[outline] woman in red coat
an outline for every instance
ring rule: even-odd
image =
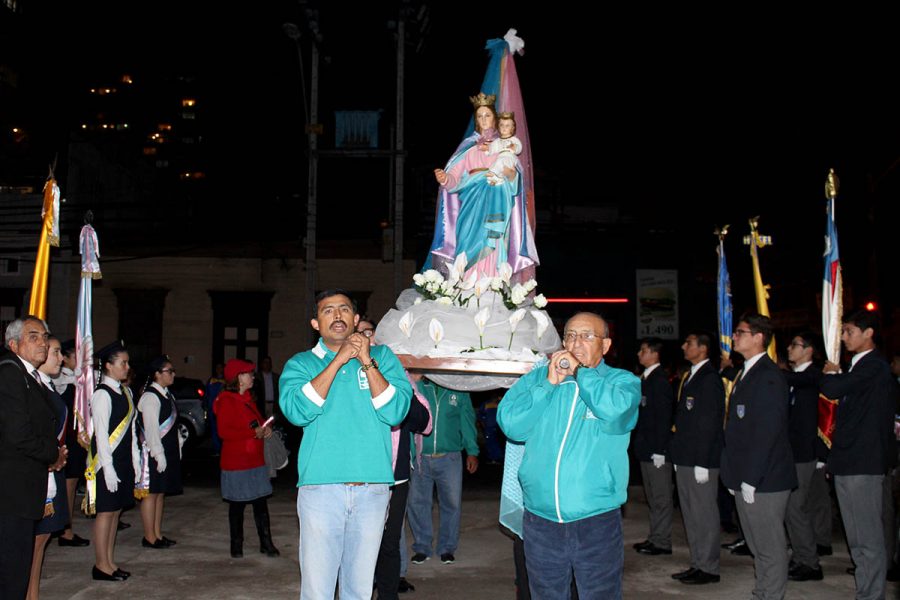
[[[273,493],[264,457],[264,440],[272,435],[272,429],[270,425],[263,426],[263,420],[250,393],[253,382],[254,363],[232,358],[225,365],[225,386],[215,400],[214,409],[222,442],[221,459],[221,487],[223,499],[229,503],[229,517],[231,544],[231,557],[242,557],[244,508],[248,503],[252,504],[255,522],[260,540],[260,552],[272,557],[278,556],[279,552],[272,542],[267,499]]]

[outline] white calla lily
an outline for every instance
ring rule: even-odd
[[[465,292],[474,288],[478,280],[478,273],[473,269],[470,274],[463,280],[460,281],[459,288]]]
[[[518,325],[527,313],[526,309],[518,309],[509,317],[509,321],[510,327],[512,332],[515,332]]]
[[[483,277],[477,281],[473,289],[475,294],[476,298],[480,298],[484,293],[490,289],[491,285],[492,277]]]
[[[483,337],[486,325],[490,317],[490,307],[485,307],[476,313],[473,319],[479,332],[479,348],[484,348]]]
[[[398,326],[407,338],[411,337],[412,328],[414,320],[413,317],[412,312],[408,312],[398,321]]]
[[[530,310],[531,314],[534,318],[537,323],[536,336],[539,340],[550,325],[550,320],[548,316],[545,312],[538,310]]]
[[[444,335],[444,330],[443,326],[439,320],[435,318],[432,318],[429,324],[429,334],[432,340],[435,344],[435,349],[442,339],[443,341]]]
[[[498,272],[500,277],[505,284],[509,285],[511,278],[513,274],[513,270],[510,264],[506,262],[499,264]]]

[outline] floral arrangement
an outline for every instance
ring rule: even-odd
[[[480,309],[481,298],[487,291],[492,291],[500,295],[505,306],[511,310],[518,309],[538,286],[534,278],[522,283],[511,284],[512,268],[507,262],[499,265],[498,276],[484,276],[480,278],[475,270],[465,277],[467,258],[463,252],[457,257],[446,278],[438,270],[432,269],[413,275],[414,288],[426,299],[434,301],[439,304],[467,307],[474,297],[476,305]],[[536,308],[541,309],[547,305],[547,301],[543,294],[537,294],[532,301]]]

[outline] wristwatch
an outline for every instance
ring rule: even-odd
[[[370,363],[362,366],[362,371],[367,371],[372,368],[378,369],[378,365],[376,359],[372,358]]]

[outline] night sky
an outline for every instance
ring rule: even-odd
[[[432,210],[436,188],[428,173],[444,163],[461,138],[472,109],[466,98],[477,92],[486,67],[485,41],[515,27],[526,44],[526,54],[516,59],[531,133],[539,197],[552,191],[563,205],[612,205],[626,220],[650,227],[676,228],[687,257],[709,260],[715,224],[732,223],[731,260],[748,261],[737,240],[747,231],[746,218],[762,214],[761,232],[774,235],[777,245],[761,255],[786,282],[795,264],[801,280],[820,278],[824,228],[824,179],[830,166],[843,179],[837,221],[847,276],[865,293],[875,293],[877,272],[893,269],[873,253],[898,217],[896,160],[900,155],[900,100],[896,36],[878,31],[885,15],[822,14],[796,19],[773,13],[693,13],[683,6],[663,11],[640,5],[629,13],[562,2],[527,11],[498,4],[456,2],[428,5],[428,30],[407,51],[406,89],[410,227]],[[218,189],[252,195],[257,206],[302,213],[306,181],[297,47],[281,31],[284,22],[304,23],[297,2],[230,3],[146,2],[124,9],[123,3],[67,2],[29,6],[22,46],[31,73],[47,73],[51,78],[28,79],[29,89],[53,93],[62,107],[46,118],[56,134],[65,128],[66,104],[88,85],[126,70],[148,78],[186,70],[198,74],[206,141],[213,150],[210,174]],[[320,10],[319,28],[323,36],[320,111],[325,121],[339,109],[383,109],[385,120],[394,118],[394,43],[386,22],[396,14],[392,3],[327,2]],[[373,237],[388,212],[386,166],[358,161],[321,163],[322,227]],[[37,59],[37,44],[52,48],[49,62]],[[880,292],[896,299],[896,283]],[[639,250],[641,239],[629,240]]]

